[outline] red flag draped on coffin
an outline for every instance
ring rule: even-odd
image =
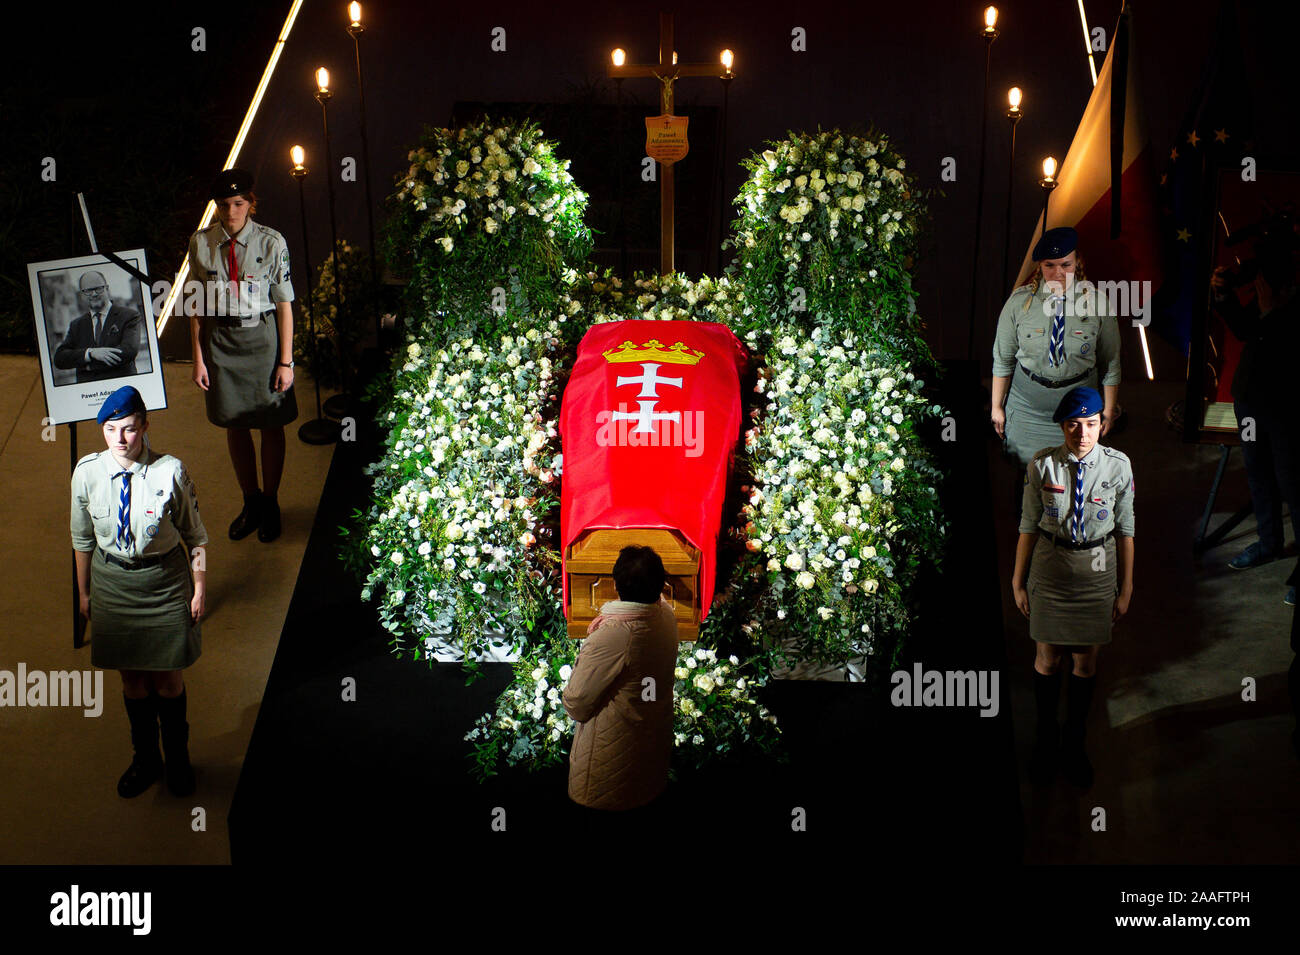
[[[564,395],[560,418],[563,464],[560,526],[566,615],[570,611],[569,548],[591,529],[655,528],[678,532],[698,553],[699,571],[697,619],[704,619],[713,596],[716,546],[731,456],[739,438],[741,421],[740,376],[747,358],[743,346],[724,324],[709,322],[634,320],[596,325],[584,336]],[[669,539],[661,533],[647,536],[646,542]]]

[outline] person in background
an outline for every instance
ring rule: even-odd
[[[1009,453],[1025,468],[1039,450],[1059,444],[1060,433],[1053,416],[1065,391],[1076,385],[1102,390],[1104,394],[1100,436],[1105,437],[1117,413],[1121,371],[1119,327],[1104,298],[1086,284],[1076,230],[1066,227],[1048,229],[1033,249],[1032,258],[1039,266],[1028,284],[1014,289],[1000,313],[993,349],[991,424]]]
[[[71,531],[81,615],[92,624],[92,665],[120,670],[134,753],[132,762],[117,784],[119,796],[133,798],[148,789],[165,771],[158,744],[161,725],[167,787],[176,796],[194,792],[194,775],[188,752],[187,698],[182,672],[201,655],[200,622],[205,610],[206,572],[203,560],[196,560],[191,579],[191,553],[209,542],[198,509],[194,486],[180,459],[149,450],[145,436],[149,425],[144,403],[137,389],[126,385],[108,397],[97,415],[107,447],[80,459],[71,478]]]
[[[677,622],[662,593],[667,576],[660,556],[650,547],[630,546],[622,549],[612,571],[619,600],[607,602],[590,626],[562,698],[565,709],[577,724],[570,756],[568,795],[575,803],[596,810],[629,810],[649,804],[666,788],[673,741],[673,687],[678,648]]]
[[[287,244],[281,234],[250,219],[256,208],[252,174],[234,167],[223,171],[212,184],[210,194],[217,207],[217,223],[192,235],[188,254],[196,279],[209,283],[217,313],[191,319],[194,383],[204,391],[209,421],[226,429],[228,449],[245,504],[229,528],[230,539],[239,540],[256,530],[260,541],[270,542],[281,534],[281,518],[277,495],[284,467],[286,449],[285,428],[298,414],[294,390],[292,291]],[[251,429],[261,431],[262,484],[260,488]]]
[[[1231,385],[1235,413],[1242,432],[1242,449],[1259,538],[1229,561],[1230,568],[1242,570],[1262,565],[1280,557],[1284,547],[1283,502],[1287,504],[1296,538],[1300,542],[1300,394],[1300,381],[1291,367],[1300,345],[1300,297],[1297,292],[1294,234],[1279,225],[1255,244],[1255,260],[1259,268],[1254,279],[1255,301],[1244,307],[1228,286],[1229,269],[1216,269],[1211,279],[1215,310],[1244,345]],[[1283,599],[1288,605],[1295,606],[1295,586],[1290,586]]]

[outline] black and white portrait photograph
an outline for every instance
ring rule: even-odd
[[[100,254],[29,264],[29,275],[49,413],[53,423],[59,424],[96,417],[101,397],[129,383],[141,391],[150,407],[165,407],[151,307],[138,278]],[[145,250],[136,250],[116,255],[142,273],[145,266]]]

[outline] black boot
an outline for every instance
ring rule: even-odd
[[[240,540],[252,533],[259,525],[261,514],[262,494],[258,491],[251,494],[244,494],[244,508],[229,527],[229,535],[232,540]]]
[[[1095,676],[1086,678],[1071,674],[1069,678],[1067,696],[1067,716],[1062,733],[1062,773],[1073,783],[1085,790],[1092,785],[1094,777],[1093,769],[1084,749],[1086,719],[1091,703],[1096,680]]]
[[[187,747],[188,737],[188,724],[186,720],[186,693],[183,689],[181,694],[174,698],[159,697],[158,709],[161,726],[162,742],[166,760],[165,772],[167,787],[174,796],[187,796],[194,792],[195,786],[194,772],[190,763]]]
[[[1059,755],[1059,729],[1057,719],[1060,691],[1060,671],[1046,676],[1034,670],[1034,683],[1037,717],[1036,739],[1030,761],[1030,777],[1033,782],[1044,785],[1051,782],[1056,773]]]
[[[138,700],[123,696],[130,724],[131,737],[134,754],[132,762],[117,784],[117,792],[124,798],[136,797],[152,786],[163,773],[163,765],[158,743],[159,733],[157,702],[153,695]]]
[[[271,542],[281,535],[281,517],[277,497],[273,495],[263,495],[260,502],[261,510],[258,537],[261,542]]]

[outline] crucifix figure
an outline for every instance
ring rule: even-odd
[[[650,64],[630,64],[622,62],[620,50],[616,50],[613,61],[607,69],[607,75],[618,80],[627,77],[653,77],[659,80],[661,87],[661,106],[664,115],[672,115],[674,81],[683,76],[714,76],[725,80],[733,77],[728,50],[720,63],[678,63],[674,47],[673,14],[660,12],[660,40],[658,62]],[[674,250],[674,161],[660,161],[658,173],[661,201],[661,274],[668,275],[675,271]]]

